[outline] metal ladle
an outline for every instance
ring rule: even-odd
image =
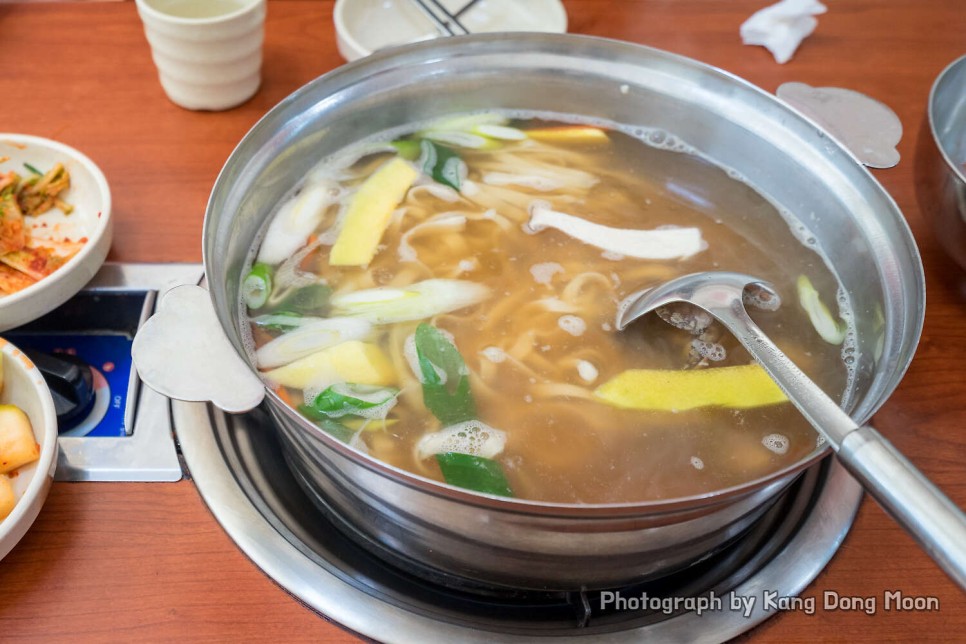
[[[797,408],[833,448],[839,460],[892,517],[912,535],[920,545],[960,587],[966,589],[966,515],[936,487],[890,443],[871,426],[859,426],[782,352],[751,319],[744,307],[745,300],[778,302],[778,296],[771,285],[752,276],[729,272],[703,272],[676,278],[661,285],[635,294],[626,299],[616,318],[617,329],[622,330],[641,316],[671,303],[683,302],[703,309],[723,324],[761,365]]]

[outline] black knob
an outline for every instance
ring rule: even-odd
[[[93,375],[90,366],[78,357],[63,353],[52,354],[30,349],[23,349],[24,353],[31,359],[43,375],[53,398],[59,429],[63,431],[70,428],[75,422],[84,419],[94,404],[95,393],[93,385]]]

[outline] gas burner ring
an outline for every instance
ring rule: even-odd
[[[405,642],[428,638],[488,642],[532,641],[534,637],[560,639],[591,635],[599,642],[638,640],[644,638],[723,641],[741,634],[778,612],[763,597],[794,598],[817,576],[837,550],[851,526],[863,495],[860,486],[832,459],[810,468],[769,513],[783,520],[763,518],[743,539],[754,541],[755,546],[744,546],[740,540],[720,555],[727,563],[701,562],[708,569],[697,579],[665,579],[629,589],[587,593],[522,593],[515,597],[488,597],[437,587],[377,559],[335,528],[308,498],[283,460],[282,449],[264,411],[231,417],[205,404],[173,401],[174,425],[188,469],[208,507],[235,542],[263,571],[306,605],[352,631],[383,642]],[[737,611],[731,607],[734,601],[755,597],[757,601]]]

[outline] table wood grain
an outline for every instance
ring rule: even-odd
[[[342,63],[334,44],[331,0],[271,0],[266,28],[264,83],[258,94],[243,106],[221,113],[189,112],[170,104],[162,93],[133,2],[0,3],[0,130],[50,137],[79,148],[96,161],[108,177],[114,198],[115,238],[110,260],[132,262],[199,261],[203,215],[210,188],[233,147],[264,112],[303,84]],[[960,0],[838,0],[819,19],[819,26],[788,65],[777,65],[764,49],[742,46],[737,31],[743,19],[768,2],[741,0],[565,0],[572,32],[612,37],[662,48],[722,67],[772,92],[785,81],[853,88],[885,102],[897,112],[905,128],[898,168],[873,172],[901,207],[921,248],[927,276],[928,308],[921,346],[905,379],[874,420],[877,427],[961,506],[966,506],[966,285],[960,272],[942,255],[916,200],[913,173],[916,145],[931,83],[944,66],[966,51],[966,14]],[[0,564],[0,641],[355,641],[354,637],[310,611],[270,580],[241,553],[213,519],[189,480],[173,484],[56,483],[37,522],[20,544]],[[830,565],[803,594],[820,598],[816,615],[790,611],[774,617],[744,637],[755,642],[867,641],[960,641],[966,631],[965,597],[873,502],[866,501],[848,538]],[[939,598],[939,612],[882,611],[881,600],[885,591]],[[877,614],[821,610],[825,591],[880,599]]]

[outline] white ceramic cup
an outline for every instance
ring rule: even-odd
[[[171,101],[182,107],[193,110],[224,110],[243,103],[255,94],[260,84],[266,0],[135,0],[164,91]]]

